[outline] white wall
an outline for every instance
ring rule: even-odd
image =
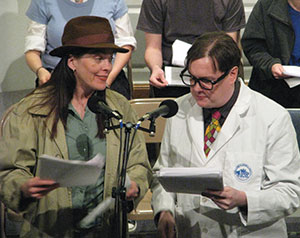
[[[13,91],[17,90],[33,88],[34,86],[35,75],[29,69],[26,64],[23,52],[24,46],[24,38],[28,20],[25,13],[31,0],[0,0],[0,59],[0,92]],[[142,32],[136,30],[135,35],[138,40],[138,49],[133,54],[133,65],[135,65],[133,79],[136,82],[143,82],[147,81],[149,73],[145,67],[143,59],[144,47],[144,36]],[[135,28],[137,21],[140,7],[142,0],[126,0],[129,7],[129,12],[132,22],[133,27]],[[256,0],[244,0],[246,13],[247,17]]]
[[[0,56],[0,92],[9,91],[32,88],[34,87],[34,79],[35,75],[30,71],[26,64],[23,52],[24,46],[24,36],[26,29],[27,23],[27,19],[25,16],[25,12],[28,7],[30,0],[0,0]]]

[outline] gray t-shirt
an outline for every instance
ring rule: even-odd
[[[162,36],[162,50],[164,65],[171,65],[172,51],[171,47],[174,41],[178,39],[192,44],[196,38],[205,32],[219,31],[232,32],[239,30],[245,26],[245,17],[244,8],[242,0],[176,0],[143,0],[140,14],[137,26],[137,29],[148,33],[161,34]]]

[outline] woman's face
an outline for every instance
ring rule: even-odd
[[[76,58],[73,56],[70,57],[68,61],[68,65],[74,72],[76,80],[76,89],[83,90],[84,93],[89,94],[96,90],[104,90],[106,86],[106,81],[110,72],[112,68],[112,54],[104,53],[97,53],[93,54],[84,54],[83,56]]]

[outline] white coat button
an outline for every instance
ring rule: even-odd
[[[202,229],[203,233],[208,233],[208,229],[205,227]]]

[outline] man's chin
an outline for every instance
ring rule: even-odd
[[[197,100],[197,105],[203,108],[210,108],[213,106],[211,106],[209,101],[206,99],[200,99],[202,100]]]

